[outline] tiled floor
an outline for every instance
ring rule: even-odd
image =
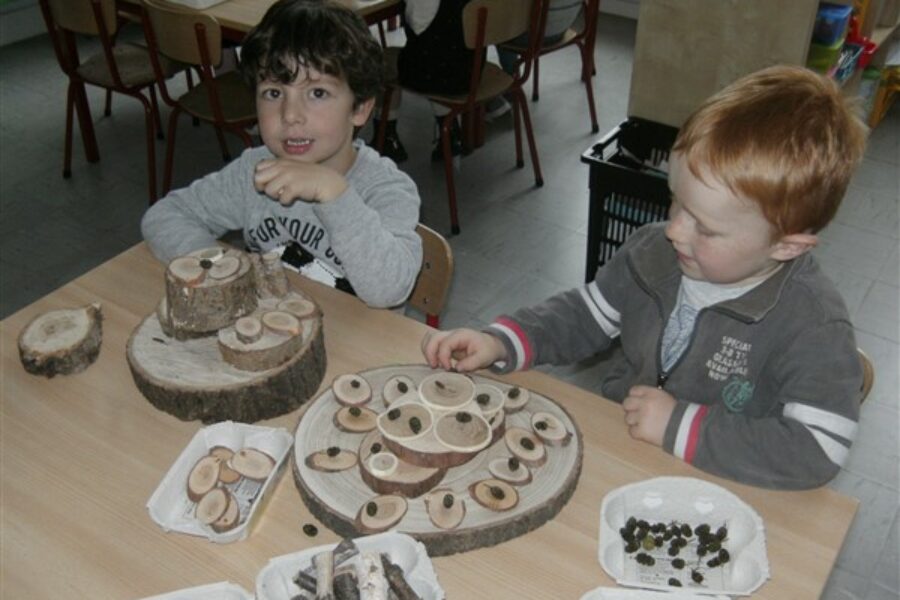
[[[0,317],[4,317],[139,241],[138,222],[147,202],[143,122],[136,101],[116,97],[112,117],[101,117],[101,94],[90,93],[102,159],[99,164],[87,165],[77,136],[72,180],[61,179],[65,84],[46,38],[41,37],[6,47],[0,53]],[[462,233],[451,240],[458,265],[444,326],[483,324],[497,314],[579,283],[583,276],[586,227],[588,169],[578,157],[598,137],[590,133],[577,52],[570,50],[545,58],[542,67],[542,99],[532,106],[546,186],[535,190],[530,165],[517,172],[509,116],[489,125],[487,146],[461,161],[458,180]],[[816,253],[843,293],[857,327],[859,344],[875,361],[876,385],[862,412],[861,430],[847,467],[831,486],[860,500],[862,505],[826,591],[825,598],[878,600],[898,597],[898,483],[900,411],[898,404],[898,285],[898,203],[900,199],[900,106],[872,135],[866,159],[835,222],[824,232]],[[602,15],[599,26],[596,84],[601,131],[608,131],[626,116],[635,26],[633,21]],[[400,133],[412,157],[404,166],[419,184],[423,200],[422,221],[446,233],[449,229],[442,166],[429,161],[433,123],[427,104],[414,96],[404,97]],[[176,185],[182,185],[222,164],[213,135],[207,127],[193,128],[184,121],[178,135]],[[592,387],[594,366],[581,365],[553,371],[577,384]]]

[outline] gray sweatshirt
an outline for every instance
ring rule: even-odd
[[[821,486],[837,474],[856,435],[862,372],[853,332],[843,300],[809,253],[793,260],[761,284],[741,296],[700,310],[687,348],[667,373],[660,366],[660,345],[666,322],[676,302],[681,276],[675,253],[664,234],[664,223],[646,226],[635,232],[589,284],[555,296],[538,305],[501,318],[486,329],[504,343],[510,358],[503,370],[524,369],[540,363],[560,364],[577,361],[609,347],[618,337],[622,348],[605,365],[602,387],[605,397],[621,402],[634,384],[661,386],[677,400],[664,436],[663,449],[703,470],[745,483],[769,488],[800,489]]]
[[[298,201],[286,207],[253,188],[254,167],[260,160],[274,158],[265,146],[249,149],[222,169],[195,181],[188,187],[173,191],[155,204],[144,215],[141,226],[143,235],[153,253],[163,262],[191,251],[212,245],[227,231],[242,230],[246,245],[251,251],[265,252],[294,241],[339,277],[345,277],[361,300],[374,307],[387,307],[403,304],[412,289],[422,261],[421,239],[415,230],[419,217],[420,200],[415,183],[392,163],[356,139],[357,159],[347,173],[348,189],[332,202],[322,204]]]

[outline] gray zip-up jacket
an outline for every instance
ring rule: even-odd
[[[360,299],[373,307],[388,307],[403,304],[413,287],[422,262],[421,239],[415,230],[419,217],[420,198],[415,183],[392,163],[356,139],[357,158],[347,173],[348,190],[331,202],[322,204],[297,201],[287,208],[254,188],[253,175],[257,162],[274,157],[265,146],[248,149],[221,170],[197,180],[185,188],[173,191],[145,212],[141,226],[143,235],[153,253],[163,262],[188,252],[213,245],[227,231],[242,230],[247,247],[252,251],[265,252],[290,242],[296,242],[340,277],[347,279]]]
[[[682,275],[673,249],[664,234],[664,224],[652,224],[637,230],[607,264],[600,268],[593,283],[554,296],[540,304],[500,318],[485,330],[503,341],[510,359],[500,369],[505,372],[544,363],[558,364],[578,361],[608,347],[619,337],[622,351],[608,362],[602,385],[603,395],[621,403],[632,385],[661,385],[678,400],[664,435],[663,448],[702,470],[745,483],[769,488],[804,489],[822,485],[837,474],[856,435],[862,374],[851,323],[841,297],[809,254],[798,257],[744,296],[707,307],[699,312],[689,346],[668,373],[661,372],[660,346],[665,324],[675,305]]]

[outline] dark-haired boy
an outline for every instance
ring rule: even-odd
[[[350,288],[370,306],[387,307],[403,303],[413,287],[422,259],[421,241],[416,231],[420,201],[416,185],[392,163],[355,139],[355,132],[366,123],[383,82],[383,52],[358,15],[334,2],[315,0],[281,0],[275,3],[245,40],[241,54],[243,74],[256,91],[259,132],[265,146],[249,149],[227,166],[167,195],[148,210],[142,221],[142,232],[153,253],[162,261],[210,245],[227,231],[242,230],[248,249],[262,253],[287,245],[304,265],[301,271],[338,287]]]

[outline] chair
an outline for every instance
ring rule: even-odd
[[[148,167],[148,188],[151,204],[156,198],[156,178],[154,132],[161,132],[159,112],[153,86],[157,81],[147,48],[131,44],[117,44],[114,39],[119,27],[119,23],[114,0],[40,0],[40,6],[60,67],[69,79],[66,102],[66,118],[63,177],[69,179],[71,175],[73,122],[73,108],[76,112],[88,162],[94,163],[100,160],[88,102],[84,87],[86,83],[105,89],[108,93],[105,114],[109,114],[110,92],[117,92],[137,99],[143,105],[146,124],[146,140]],[[84,35],[99,38],[103,50],[81,62],[75,35]],[[160,77],[170,77],[184,67],[170,61],[160,62]],[[148,89],[149,99],[141,92]]]
[[[223,157],[226,162],[231,158],[223,133],[228,131],[240,137],[246,147],[252,147],[253,141],[246,129],[255,125],[256,119],[254,91],[248,87],[235,70],[215,77],[213,66],[221,61],[222,35],[220,24],[212,17],[201,13],[151,0],[142,0],[142,7],[145,32],[158,85],[164,102],[172,108],[168,124],[168,134],[162,193],[167,193],[171,187],[177,121],[182,112],[214,126]],[[166,85],[162,65],[166,58],[190,65],[199,71],[200,82],[176,99],[172,98]]]
[[[421,269],[412,292],[407,302],[412,307],[426,314],[426,322],[430,327],[439,328],[439,315],[443,309],[452,278],[454,263],[451,247],[445,238],[437,232],[424,225],[418,224],[416,230],[422,239],[423,249],[423,261]]]
[[[863,369],[863,380],[860,392],[860,405],[864,402],[869,394],[873,386],[875,377],[873,364],[867,355],[863,350],[858,348],[857,350]]]
[[[452,96],[421,94],[427,99],[451,109],[443,118],[441,136],[451,222],[452,234],[460,233],[450,140],[450,128],[457,116],[482,114],[485,102],[502,94],[512,97],[514,114],[517,169],[523,167],[520,114],[525,127],[537,187],[543,186],[543,181],[529,111],[522,86],[528,77],[537,40],[538,25],[540,18],[540,3],[528,0],[472,0],[463,8],[463,26],[466,46],[474,51],[472,74],[469,90],[465,95]],[[517,37],[529,31],[529,49],[525,49],[520,67],[514,76],[507,74],[498,65],[485,61],[486,47]],[[388,82],[383,101],[376,146],[380,152],[383,147],[391,97],[395,88],[401,86],[396,80]],[[388,73],[396,73],[399,48],[388,48],[384,51]],[[473,119],[464,119],[469,130],[465,139],[472,139]]]
[[[542,44],[546,26],[550,0],[540,0],[541,4],[540,36],[533,66],[534,74],[532,86],[532,101],[539,101],[539,74],[540,56],[574,45],[578,47],[581,57],[581,78],[585,86],[591,121],[592,132],[597,133],[599,128],[592,84],[592,77],[595,72],[594,63],[594,50],[596,38],[597,21],[599,14],[599,0],[582,0],[582,16],[579,29],[578,22],[564,32],[559,40],[547,45]],[[511,44],[502,44],[503,48],[522,54],[527,49]]]

